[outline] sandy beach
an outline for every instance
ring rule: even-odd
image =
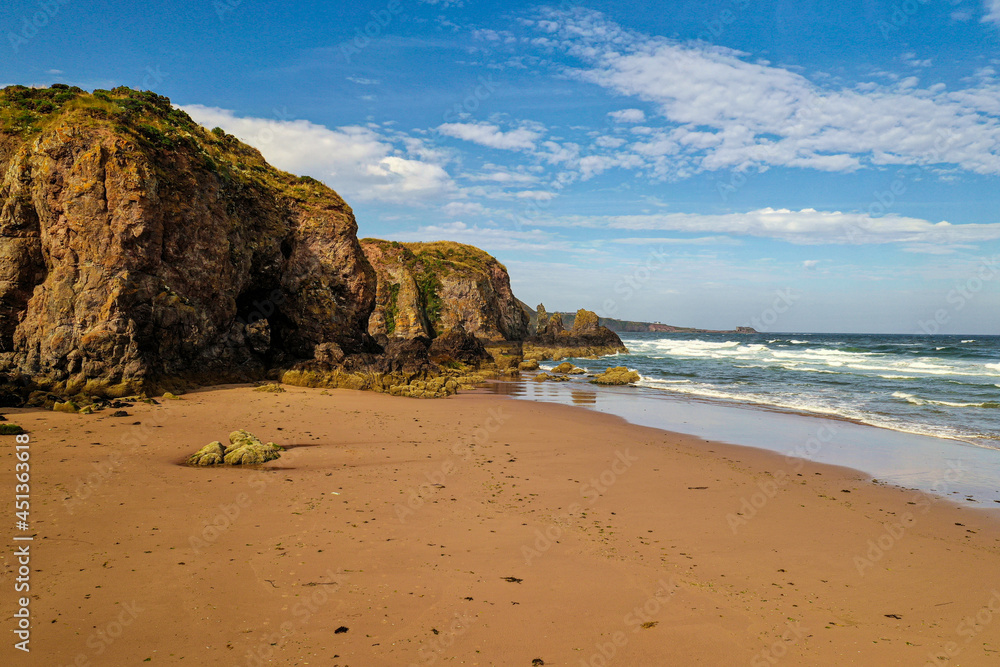
[[[579,408],[470,392],[442,400],[420,400],[363,392],[286,387],[284,393],[256,392],[249,386],[226,386],[125,408],[129,416],[64,414],[25,409],[4,411],[32,435],[31,653],[16,652],[9,633],[0,654],[33,665],[540,665],[994,665],[1000,658],[1000,524],[995,513],[963,507],[924,493],[875,484],[859,472],[647,428]],[[256,469],[197,469],[180,465],[189,454],[240,427],[287,448],[282,458]],[[3,551],[5,625],[14,629],[16,557],[12,545]],[[4,436],[3,478],[14,478],[14,438]]]

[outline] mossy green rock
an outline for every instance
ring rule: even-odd
[[[205,466],[218,465],[223,463],[224,451],[220,441],[215,441],[204,447],[197,452],[188,459],[188,465]]]
[[[608,385],[625,385],[639,381],[642,377],[636,372],[630,370],[624,366],[610,368],[593,378],[590,382],[595,384]]]
[[[18,425],[8,423],[4,423],[0,425],[0,435],[19,435],[25,433],[24,429]]]
[[[273,383],[257,386],[254,391],[258,392],[275,393],[284,393],[286,390],[279,384]]]
[[[557,382],[562,382],[569,381],[569,378],[565,375],[551,374],[543,372],[537,375],[533,378],[533,381],[538,382],[544,382],[548,381]]]
[[[74,414],[79,412],[79,408],[74,402],[70,401],[64,402],[57,402],[53,405],[52,410],[59,412],[74,413]]]
[[[244,465],[261,464],[279,458],[281,448],[270,442],[265,444],[252,434],[244,430],[236,430],[229,435],[230,445],[224,449],[223,460],[227,465]]]
[[[231,465],[246,465],[259,464],[279,458],[282,448],[270,442],[265,444],[250,432],[243,430],[238,430],[231,433],[229,437],[230,444],[224,448],[221,442],[215,441],[205,446],[189,458],[187,464],[194,466],[212,466],[224,464]]]

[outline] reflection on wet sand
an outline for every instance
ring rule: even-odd
[[[559,398],[558,402],[565,402],[566,390],[569,390],[569,402],[575,405],[596,406],[598,394],[594,390],[569,388],[547,383],[542,385],[521,381],[491,381],[481,388],[489,393],[518,397],[539,398]]]
[[[995,450],[975,447],[952,441],[878,428],[850,422],[743,405],[682,398],[640,387],[603,387],[594,389],[581,378],[569,382],[495,381],[483,386],[481,391],[517,398],[581,406],[616,415],[636,424],[699,436],[709,440],[761,448],[863,471],[885,482],[948,496],[957,501],[971,495],[970,503],[1000,503],[1000,491],[994,482],[1000,475],[1000,458]],[[948,476],[957,468],[962,471],[959,479],[952,481]],[[829,432],[829,437],[818,437]]]
[[[512,396],[526,396],[525,382],[509,381],[491,381],[479,388],[489,393]]]

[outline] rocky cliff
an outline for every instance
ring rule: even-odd
[[[578,357],[599,356],[629,352],[617,334],[599,323],[599,318],[594,312],[582,309],[578,310],[573,317],[571,329],[567,330],[564,325],[562,314],[557,312],[549,316],[541,303],[536,310],[537,324],[535,334],[524,340],[522,353],[525,360],[558,360],[568,357]]]
[[[122,88],[92,92],[58,85],[44,90],[13,86],[0,90],[0,405],[53,405],[58,397],[109,398],[219,382],[270,379],[311,386],[341,386],[413,396],[444,396],[488,373],[517,372],[528,330],[528,310],[513,296],[506,268],[483,250],[456,243],[399,243],[357,239],[357,225],[350,207],[334,191],[314,179],[285,173],[269,166],[258,151],[220,129],[206,130],[157,94]],[[617,337],[578,314],[573,330],[562,332],[561,322],[547,321],[544,335],[533,338],[536,354],[543,355],[577,345],[576,356],[614,352],[621,346]]]
[[[528,334],[528,317],[511,291],[509,276],[505,267],[494,258],[478,248],[453,242],[405,243],[363,239],[360,244],[378,276],[375,307],[369,320],[368,330],[374,337],[409,338],[420,336],[434,338],[451,330],[460,329],[484,341],[519,341]]]
[[[15,85],[0,92],[0,372],[31,377],[37,385],[58,392],[108,395],[132,393],[159,384],[254,379],[274,368],[313,358],[319,345],[349,354],[377,351],[366,331],[375,296],[375,275],[359,246],[352,209],[332,190],[311,178],[299,178],[268,166],[259,152],[220,130],[204,130],[162,96],[121,88],[88,94],[76,88],[29,89]]]

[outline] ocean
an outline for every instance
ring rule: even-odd
[[[631,354],[606,357],[599,360],[573,360],[593,372],[612,366],[625,365],[641,374],[640,386],[669,395],[713,402],[749,404],[763,408],[837,418],[892,430],[955,440],[982,448],[1000,449],[1000,336],[928,336],[872,334],[688,334],[635,333],[620,335]]]

